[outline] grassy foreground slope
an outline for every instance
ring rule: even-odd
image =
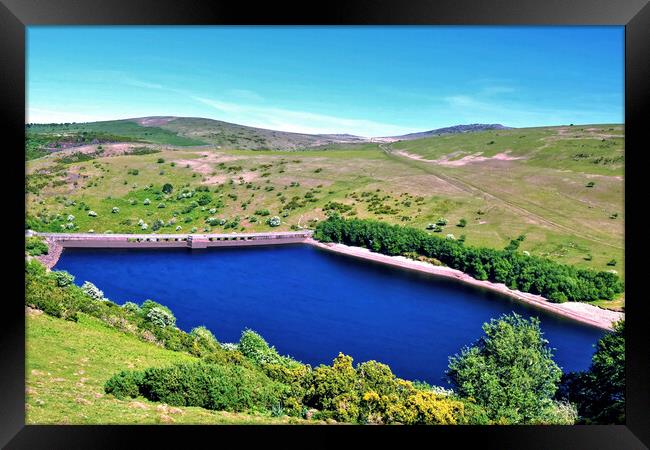
[[[31,309],[26,318],[26,424],[149,424],[164,423],[221,424],[302,423],[307,421],[295,418],[217,411],[194,407],[169,407],[141,398],[133,400],[119,400],[110,395],[104,394],[104,383],[117,372],[126,368],[138,370],[154,366],[164,366],[180,362],[190,362],[198,359],[183,353],[164,349],[138,339],[108,326],[97,319],[80,313],[78,323],[51,317]]]
[[[601,270],[616,270],[624,278],[623,130],[621,125],[584,125],[462,133],[393,143],[337,143],[306,151],[267,151],[134,143],[104,144],[100,154],[96,145],[68,149],[27,162],[27,210],[29,227],[44,231],[160,233],[280,231],[312,227],[334,210],[347,217],[370,218],[423,229],[440,218],[447,219],[441,234],[465,235],[467,244],[503,249],[513,237],[527,235],[520,249],[564,263]],[[275,215],[281,219],[280,227],[272,228],[266,221]],[[181,132],[189,136],[193,118],[177,122],[189,127]],[[130,154],[143,145],[156,154]],[[84,158],[70,158],[71,153],[86,151]],[[161,191],[167,182],[174,188],[168,194]],[[457,226],[465,218],[465,227]]]

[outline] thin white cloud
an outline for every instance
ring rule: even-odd
[[[409,133],[417,130],[364,119],[355,119],[303,111],[286,109],[282,108],[234,103],[197,96],[191,96],[192,99],[225,113],[220,119],[245,125],[262,128],[293,132],[314,134],[347,133],[363,136],[385,136]]]

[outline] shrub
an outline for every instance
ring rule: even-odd
[[[267,220],[267,224],[272,227],[276,227],[280,225],[281,223],[281,219],[277,216],[273,216]]]
[[[259,209],[255,211],[255,214],[258,215],[262,216],[266,216],[270,215],[270,211],[267,209]]]
[[[467,220],[463,218],[461,218],[456,226],[459,227],[465,227],[467,224]]]
[[[95,217],[97,216],[97,213],[95,211],[91,210],[88,212],[88,216]]]
[[[74,321],[77,321],[77,306],[79,302],[79,290],[75,285],[63,287],[59,286],[54,275],[47,273],[45,267],[39,262],[35,260],[26,261],[25,268],[25,305],[39,309],[49,315]]]
[[[122,306],[123,309],[131,313],[139,313],[140,309],[140,306],[133,302],[127,301]]]
[[[149,198],[146,198],[143,202],[144,205],[149,205],[151,202]]]
[[[112,209],[112,213],[119,213],[120,211],[119,207],[113,207]]]
[[[197,202],[199,206],[205,206],[212,202],[212,197],[207,193],[203,193],[198,197]]]
[[[254,364],[259,365],[281,362],[281,357],[276,350],[265,341],[263,337],[254,331],[249,329],[247,329],[242,332],[239,343],[238,348],[244,356],[253,362]]]
[[[561,292],[557,291],[553,291],[548,297],[548,301],[549,300],[554,303],[563,303],[567,301],[568,300],[565,294]]]
[[[440,226],[444,226],[447,225],[448,221],[444,218],[442,217],[437,219],[435,224]]]
[[[153,324],[154,326],[162,328],[175,326],[176,320],[173,314],[166,308],[164,309],[160,307],[154,307],[147,311],[145,316],[147,320]]]
[[[200,326],[192,329],[189,334],[202,346],[206,348],[214,350],[214,349],[218,348],[219,344],[217,340],[210,330],[204,326]]]
[[[34,256],[47,255],[49,250],[47,244],[40,237],[34,236],[26,238],[25,245],[25,250],[28,255]]]
[[[75,220],[75,216],[71,214],[67,216],[67,221],[69,222],[73,222]]]
[[[92,283],[86,280],[81,287],[82,290],[86,295],[95,300],[104,300],[104,293]]]
[[[165,183],[162,187],[162,192],[166,194],[170,194],[173,190],[173,186],[169,183]]]
[[[139,396],[139,391],[143,378],[143,373],[134,371],[122,371],[107,380],[104,386],[104,391],[108,394],[113,394],[116,398],[121,399],[132,397],[133,398]]]
[[[262,373],[242,366],[212,364],[200,362],[180,364],[161,368],[149,368],[135,375],[119,373],[107,381],[104,392],[110,393],[127,394],[133,397],[139,394],[152,401],[162,402],[174,406],[188,406],[201,407],[212,410],[243,411],[251,410],[268,411],[281,402],[286,389],[282,384],[272,381]],[[133,394],[137,385],[137,394]]]
[[[66,271],[53,271],[52,273],[52,277],[54,278],[56,282],[59,287],[64,287],[73,284],[74,280],[74,276],[69,273]]]

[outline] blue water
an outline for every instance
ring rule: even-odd
[[[220,342],[237,342],[243,329],[248,327],[258,332],[281,352],[311,365],[328,364],[340,352],[350,355],[358,362],[374,359],[389,365],[398,376],[446,386],[444,375],[449,357],[481,336],[483,323],[502,314],[514,311],[525,316],[539,316],[545,337],[556,350],[554,359],[564,371],[581,370],[589,366],[595,343],[605,332],[519,304],[508,298],[454,281],[438,278],[326,252],[306,245],[213,249],[194,251],[183,249],[123,250],[69,249],[64,251],[55,269],[68,271],[77,277],[75,282],[80,285],[86,280],[93,282],[112,300],[120,304],[130,300],[139,303],[150,298],[171,308],[177,318],[177,325],[186,331],[203,324],[212,331]]]

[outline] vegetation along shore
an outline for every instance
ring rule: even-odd
[[[103,291],[88,281],[77,287],[73,276],[63,271],[50,271],[34,259],[25,262],[27,330],[27,423],[261,423],[464,424],[538,424],[621,423],[624,419],[624,357],[622,341],[625,322],[621,322],[599,342],[589,371],[564,373],[553,360],[553,351],[540,332],[539,321],[508,313],[483,325],[484,336],[450,358],[447,374],[452,390],[396,377],[388,366],[375,360],[353,364],[352,358],[340,352],[331,365],[310,366],[278,352],[253,330],[243,330],[238,343],[219,343],[210,330],[200,325],[187,332],[176,327],[176,318],[170,309],[150,299],[139,305],[128,301],[121,306],[105,297]],[[506,359],[511,370],[501,370]]]

